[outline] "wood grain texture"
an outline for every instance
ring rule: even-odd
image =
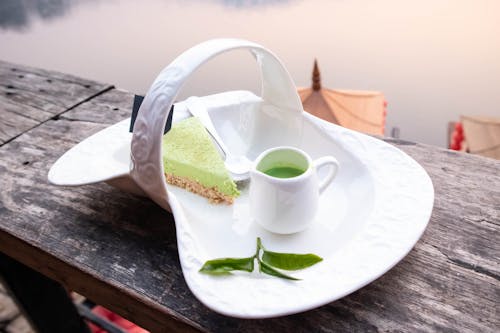
[[[386,139],[416,159],[428,172],[434,184],[436,195],[434,209],[428,228],[413,250],[395,267],[375,282],[340,300],[311,311],[281,318],[261,320],[240,320],[223,316],[206,309],[188,290],[179,266],[173,217],[148,200],[123,193],[103,184],[71,188],[56,187],[47,184],[46,176],[50,167],[60,155],[77,142],[107,126],[129,116],[133,94],[112,89],[28,131],[0,148],[0,250],[31,267],[154,332],[190,329],[217,332],[247,332],[294,331],[298,332],[395,331],[497,332],[499,327],[500,285],[500,161],[403,141]]]
[[[66,74],[38,69],[6,62],[0,61],[0,145],[47,120],[104,91],[111,88],[111,85],[96,82],[79,78]]]

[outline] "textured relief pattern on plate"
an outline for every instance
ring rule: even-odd
[[[311,122],[321,131],[368,166],[375,183],[375,202],[371,213],[363,229],[344,246],[316,266],[314,270],[299,271],[293,274],[303,280],[297,283],[259,275],[236,275],[216,278],[198,273],[204,254],[196,244],[203,235],[196,235],[189,227],[190,223],[181,205],[176,205],[174,213],[178,230],[179,252],[185,277],[191,290],[201,301],[214,310],[237,317],[258,318],[289,314],[306,310],[331,302],[352,292],[371,282],[389,270],[409,252],[424,231],[430,217],[433,203],[433,191],[432,184],[427,174],[414,160],[398,149],[380,140],[327,123],[305,114],[304,119]]]
[[[350,254],[353,263],[358,263],[351,267],[352,278],[354,282],[357,276],[369,276],[365,284],[378,277],[402,259],[417,241],[427,225],[431,213],[433,202],[433,189],[430,179],[422,167],[400,150],[380,140],[349,130],[332,126],[316,120],[323,130],[329,133],[342,132],[343,145],[355,155],[362,156],[372,174],[376,192],[373,212],[365,227],[359,235],[342,250],[346,256]],[[356,137],[365,144],[358,146],[355,139],[346,140],[349,136]],[[364,259],[361,267],[355,258]],[[367,258],[376,258],[376,260],[367,260]]]

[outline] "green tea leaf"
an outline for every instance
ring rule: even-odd
[[[255,258],[254,256],[247,258],[223,258],[206,261],[199,271],[203,273],[215,275],[223,275],[230,274],[231,271],[237,270],[251,272],[254,270],[254,263]]]
[[[311,266],[323,260],[322,258],[314,254],[303,254],[283,253],[268,251],[264,250],[261,260],[267,264],[274,267],[286,270],[298,270],[306,268]]]
[[[199,271],[206,274],[215,275],[227,275],[236,270],[242,271],[253,272],[254,268],[254,261],[257,259],[259,266],[259,271],[266,274],[277,277],[290,280],[300,280],[300,279],[287,275],[276,269],[277,268],[287,270],[299,270],[313,265],[323,260],[322,258],[313,254],[305,254],[283,253],[267,251],[261,241],[260,237],[257,237],[256,252],[252,257],[244,258],[222,258],[207,261]],[[262,251],[262,256],[260,255]]]
[[[275,269],[264,262],[260,260],[258,260],[259,266],[259,271],[266,274],[277,277],[290,280],[300,280],[300,279],[287,275]]]

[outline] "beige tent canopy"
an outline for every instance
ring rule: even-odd
[[[500,118],[487,117],[483,116],[461,116],[461,121],[463,128],[467,150],[471,153],[493,158],[500,159]]]
[[[311,88],[299,88],[298,92],[303,104],[304,110],[314,115],[327,121],[335,123],[347,128],[371,134],[383,135],[385,126],[386,104],[384,96],[380,91],[371,91],[334,90],[321,87],[320,74],[316,60],[315,59],[313,71]]]

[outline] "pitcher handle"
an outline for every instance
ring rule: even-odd
[[[192,73],[201,65],[219,54],[236,49],[247,49],[254,55],[261,71],[262,85],[262,97],[264,101],[296,115],[303,112],[302,104],[296,90],[293,80],[278,58],[270,51],[258,44],[249,41],[237,39],[214,39],[199,44],[186,51],[179,56],[169,65],[162,70],[147,93],[138,113],[135,123],[131,146],[131,176],[136,183],[148,196],[165,209],[170,210],[163,169],[161,146],[163,132],[168,113],[180,89]]]
[[[333,180],[337,174],[339,169],[339,162],[332,156],[325,156],[314,160],[313,164],[316,169],[317,170],[323,167],[330,167],[327,175],[320,181],[319,188],[320,195],[328,186]]]

